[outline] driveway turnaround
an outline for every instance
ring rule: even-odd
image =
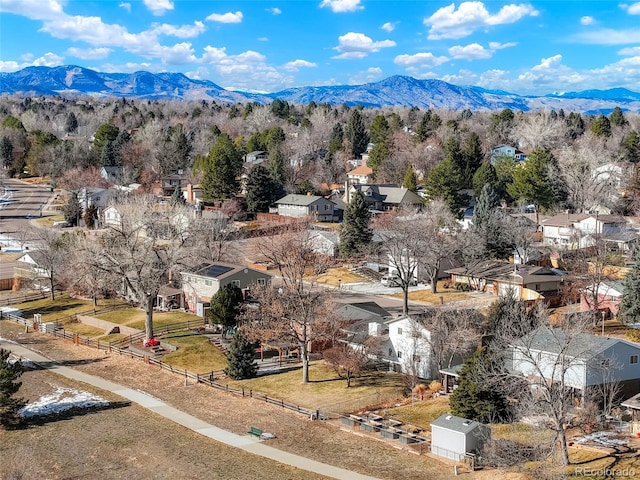
[[[161,416],[211,439],[272,460],[331,478],[347,480],[376,480],[375,478],[292,454],[269,446],[252,437],[240,435],[221,429],[166,404],[162,401],[146,393],[126,387],[80,371],[60,365],[45,357],[16,343],[0,339],[0,346],[22,359],[26,359],[36,364],[48,364],[48,369],[58,374],[73,380],[82,382],[104,390],[112,392]]]

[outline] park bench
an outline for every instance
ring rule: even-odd
[[[263,432],[262,430],[255,427],[251,427],[248,433],[250,435],[255,436],[259,438],[262,436]]]

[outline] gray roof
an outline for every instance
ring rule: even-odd
[[[276,204],[289,205],[293,205],[306,206],[310,205],[316,201],[321,199],[330,202],[330,200],[327,200],[320,196],[313,195],[309,195],[289,194],[275,202]]]
[[[620,343],[632,345],[640,350],[640,347],[624,340],[616,338],[604,337],[586,333],[568,331],[558,328],[545,326],[541,326],[521,339],[522,344],[533,350],[558,354],[563,354],[580,359],[589,359]]]
[[[444,368],[438,371],[440,372],[440,373],[451,376],[458,377],[460,372],[462,369],[464,365],[463,364],[459,364],[453,366],[449,368]]]
[[[381,202],[385,204],[390,204],[394,205],[407,204],[418,205],[422,204],[422,199],[415,193],[403,187],[393,184],[355,184],[351,186],[365,194],[365,200],[370,203],[372,200]],[[372,196],[367,196],[366,192],[370,192]],[[347,191],[345,195],[350,195]]]
[[[438,418],[431,422],[431,427],[435,426],[465,434],[469,433],[478,428],[489,428],[479,422],[467,419],[450,414],[443,414]]]
[[[356,309],[364,312],[372,316],[385,317],[389,317],[390,313],[386,310],[378,305],[376,302],[371,301],[369,302],[360,302],[348,303],[343,305],[338,308],[338,311],[343,311],[347,314],[349,309]]]

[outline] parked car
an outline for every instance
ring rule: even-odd
[[[394,274],[387,274],[381,278],[381,282],[383,286],[394,287],[401,286],[402,282],[399,276]],[[409,281],[410,286],[414,286],[418,284],[417,280],[413,277],[410,282]]]

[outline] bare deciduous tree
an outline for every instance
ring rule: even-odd
[[[277,269],[282,285],[276,289],[271,286],[259,288],[252,292],[259,305],[258,313],[250,311],[245,315],[246,330],[249,337],[266,343],[281,342],[298,348],[302,364],[302,382],[306,384],[309,380],[310,350],[311,344],[325,340],[337,323],[331,319],[335,308],[330,295],[326,290],[312,287],[317,274],[324,270],[323,257],[314,253],[311,247],[311,238],[308,228],[308,223],[304,221],[287,226],[281,234],[265,238],[258,245],[258,249],[263,259]]]
[[[192,236],[188,234],[191,223],[191,213],[185,207],[161,205],[148,197],[139,195],[129,197],[121,204],[117,206],[120,217],[119,223],[108,225],[102,234],[86,244],[89,259],[92,267],[104,272],[109,278],[116,279],[123,294],[133,297],[145,311],[145,340],[153,339],[153,311],[154,303],[161,286],[167,283],[171,274],[177,274],[180,270],[189,268],[193,264]]]

